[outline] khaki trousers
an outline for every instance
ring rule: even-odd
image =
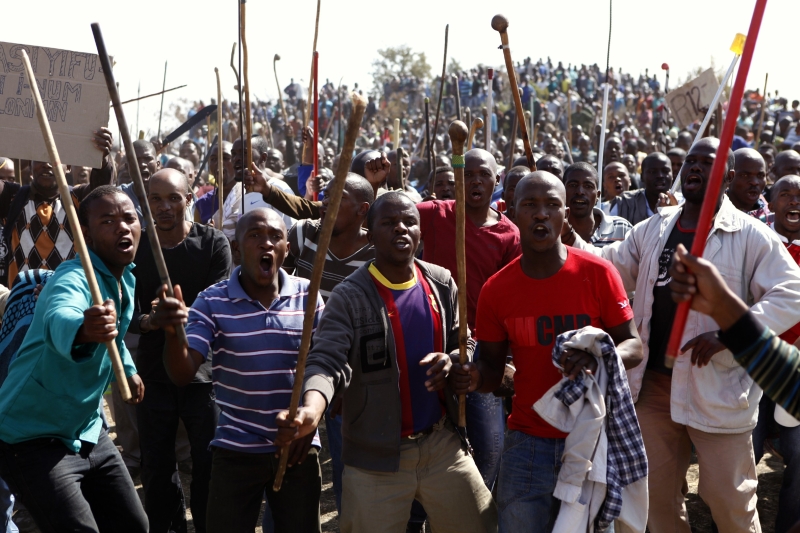
[[[672,421],[670,410],[671,377],[647,370],[636,407],[649,465],[649,505],[648,526],[651,533],[691,533],[684,499],[688,491],[686,476],[690,464],[692,443],[695,448],[699,466],[699,494],[710,508],[715,522],[721,532],[729,533],[748,532],[761,533],[756,506],[757,477],[752,445],[751,431],[734,434],[707,433]]]
[[[342,512],[340,518],[341,533],[405,533],[413,500],[417,499],[424,507],[434,533],[493,533],[497,531],[497,512],[495,504],[472,458],[462,450],[460,439],[448,423],[434,430],[431,434],[416,440],[402,440],[401,447],[399,472],[383,472],[371,471],[345,465],[343,479]]]

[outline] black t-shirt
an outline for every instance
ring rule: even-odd
[[[679,219],[669,237],[659,258],[659,273],[653,291],[654,297],[650,324],[649,355],[646,369],[669,375],[673,372],[665,366],[665,356],[677,306],[672,299],[668,285],[671,280],[668,272],[678,244],[683,244],[687,249],[691,249],[695,234],[695,230],[682,230]]]
[[[222,232],[209,226],[193,223],[189,233],[182,243],[173,248],[162,250],[169,275],[173,285],[180,285],[184,301],[187,307],[191,306],[199,293],[212,285],[228,278],[230,274],[231,256],[228,240]],[[161,284],[148,238],[143,230],[135,261],[133,272],[136,282],[134,315],[133,320],[138,324],[139,317],[150,312],[152,300],[156,297]],[[165,342],[163,330],[156,330],[142,334],[139,341],[136,363],[139,373],[143,380],[169,383],[170,381],[163,364],[163,353]],[[193,382],[211,382],[211,357],[209,357],[196,374]]]

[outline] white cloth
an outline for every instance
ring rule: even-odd
[[[552,533],[594,532],[594,521],[606,496],[608,441],[606,433],[606,410],[605,395],[609,377],[596,338],[606,334],[602,330],[589,326],[574,335],[563,346],[592,353],[598,360],[597,370],[594,376],[587,374],[583,376],[586,390],[582,398],[568,406],[554,396],[561,388],[562,382],[553,386],[532,407],[547,423],[567,434],[562,461],[554,496],[563,501]],[[648,510],[647,476],[622,489],[623,509],[615,522],[615,533],[645,533]]]
[[[783,333],[799,321],[797,303],[800,299],[800,269],[775,233],[765,224],[736,209],[724,194],[722,204],[714,219],[703,256],[717,267],[726,283],[750,308],[760,321],[777,334]],[[740,433],[751,430],[756,426],[758,405],[762,392],[727,349],[713,355],[710,365],[699,367],[692,365],[690,349],[676,359],[672,379],[671,414],[673,422],[711,433]],[[618,270],[627,291],[635,290],[636,296],[632,304],[635,322],[642,342],[644,360],[635,368],[628,371],[628,378],[634,401],[638,399],[649,355],[650,323],[654,299],[653,288],[659,275],[659,258],[681,212],[681,207],[663,207],[657,214],[635,226],[625,240],[599,249],[577,238],[575,246],[600,256],[612,262]],[[681,345],[701,334],[718,330],[719,326],[707,315],[690,311]]]
[[[234,240],[236,225],[242,214],[242,187],[241,183],[235,183],[223,204],[223,226],[222,230],[229,240]],[[245,196],[245,213],[260,207],[265,207],[273,210],[281,216],[286,224],[287,232],[295,222],[295,220],[264,201],[260,193],[247,193]],[[269,183],[272,187],[277,187],[287,194],[294,195],[293,191],[282,181],[274,178],[270,178]]]

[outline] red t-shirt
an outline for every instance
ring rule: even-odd
[[[478,228],[467,216],[465,227],[465,234],[468,324],[475,335],[475,315],[479,296],[486,281],[520,255],[519,230],[507,217],[499,213],[500,219],[496,225]],[[454,280],[458,280],[455,246],[456,213],[454,200],[436,200],[417,204],[421,221],[421,236],[424,243],[423,260],[450,270]]]
[[[550,388],[562,379],[562,375],[552,362],[552,350],[556,336],[564,332],[591,325],[603,329],[619,326],[634,317],[619,274],[610,262],[580,250],[568,247],[568,257],[563,267],[554,275],[546,279],[533,279],[524,274],[518,259],[490,278],[481,292],[477,312],[477,337],[479,341],[500,342],[508,340],[516,369],[512,413],[507,422],[509,428],[542,438],[565,438],[566,435],[545,422],[532,407]]]

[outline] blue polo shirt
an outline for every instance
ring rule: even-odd
[[[289,408],[308,295],[308,280],[291,276],[279,269],[280,287],[279,297],[267,308],[246,293],[239,282],[241,267],[237,267],[229,279],[216,284],[200,293],[191,308],[186,330],[190,348],[206,356],[210,350],[213,354],[212,376],[217,405],[222,409],[211,445],[248,453],[271,453],[277,451],[273,443],[277,430],[275,419],[278,412]],[[316,303],[315,330],[325,305],[318,294]],[[313,445],[320,446],[319,438],[316,434]]]

